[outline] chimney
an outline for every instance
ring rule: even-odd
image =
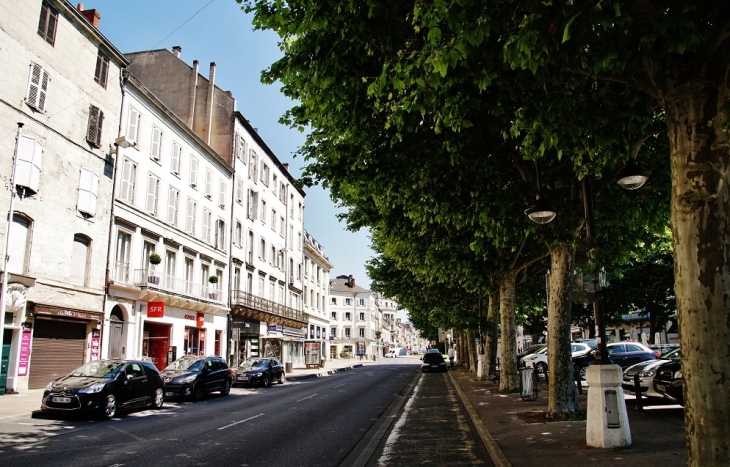
[[[349,275],[348,282],[348,286],[352,288],[356,287],[355,286],[355,278],[352,276],[354,275]]]
[[[194,123],[195,112],[195,108],[197,96],[197,88],[199,72],[199,64],[198,60],[193,60],[193,64],[191,85],[189,103],[190,103],[189,112],[189,118],[188,125],[190,129],[193,129]]]
[[[174,56],[180,59],[181,49],[182,51],[181,46],[173,46],[172,48]]]
[[[88,10],[84,10],[84,6],[81,2],[77,4],[77,9],[85,18],[88,21],[98,30],[101,17],[100,13],[94,9]]]
[[[286,163],[281,164],[283,165],[284,169],[288,172],[289,172],[289,165],[290,164]]]
[[[206,143],[210,146],[211,145],[212,137],[213,110],[214,104],[215,78],[216,66],[215,62],[210,62],[210,68],[208,88],[207,103],[207,139]]]

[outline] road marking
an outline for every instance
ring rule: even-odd
[[[219,428],[216,430],[223,430],[239,424],[242,423],[249,421],[264,415],[264,413],[260,413],[260,414],[250,417],[246,419],[231,423],[231,424]]]
[[[135,435],[126,431],[110,425],[109,426],[111,429],[131,437],[138,441],[147,441],[146,439]]]
[[[319,394],[312,394],[312,395],[305,397],[296,401],[297,402],[298,402],[315,397]]]
[[[347,384],[348,383],[345,383],[338,385],[333,388],[338,388],[343,386]]]

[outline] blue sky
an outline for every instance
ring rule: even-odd
[[[176,45],[182,48],[181,59],[191,66],[194,59],[199,61],[201,74],[207,77],[210,62],[216,62],[216,83],[221,89],[231,91],[237,102],[237,109],[251,122],[282,163],[289,163],[292,174],[298,178],[305,161],[292,157],[304,140],[303,134],[278,123],[279,119],[293,103],[279,91],[280,85],[263,85],[260,81],[261,72],[282,55],[277,45],[278,37],[270,31],[254,31],[249,17],[235,0],[90,0],[83,3],[85,9],[96,9],[101,13],[100,30],[122,53],[158,49],[169,49]],[[372,257],[368,232],[362,230],[356,233],[347,231],[343,223],[338,222],[336,215],[339,211],[326,192],[319,187],[306,189],[305,206],[305,229],[324,246],[326,254],[334,266],[330,277],[353,274],[360,286],[368,287],[370,282],[365,269],[365,262]]]

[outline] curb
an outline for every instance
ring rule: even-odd
[[[457,392],[484,445],[487,450],[494,465],[500,467],[513,467],[487,429],[483,422],[476,412],[455,378],[451,372],[449,372],[450,379],[454,385]]]

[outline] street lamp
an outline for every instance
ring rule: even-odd
[[[556,217],[557,213],[549,202],[542,197],[540,183],[538,166],[535,161],[536,178],[537,182],[537,192],[535,204],[529,208],[525,210],[525,214],[534,222],[538,224],[546,224],[552,221]]]
[[[626,165],[619,173],[617,183],[622,187],[628,190],[635,190],[643,186],[648,179],[648,174],[644,173],[637,165],[631,157]]]

